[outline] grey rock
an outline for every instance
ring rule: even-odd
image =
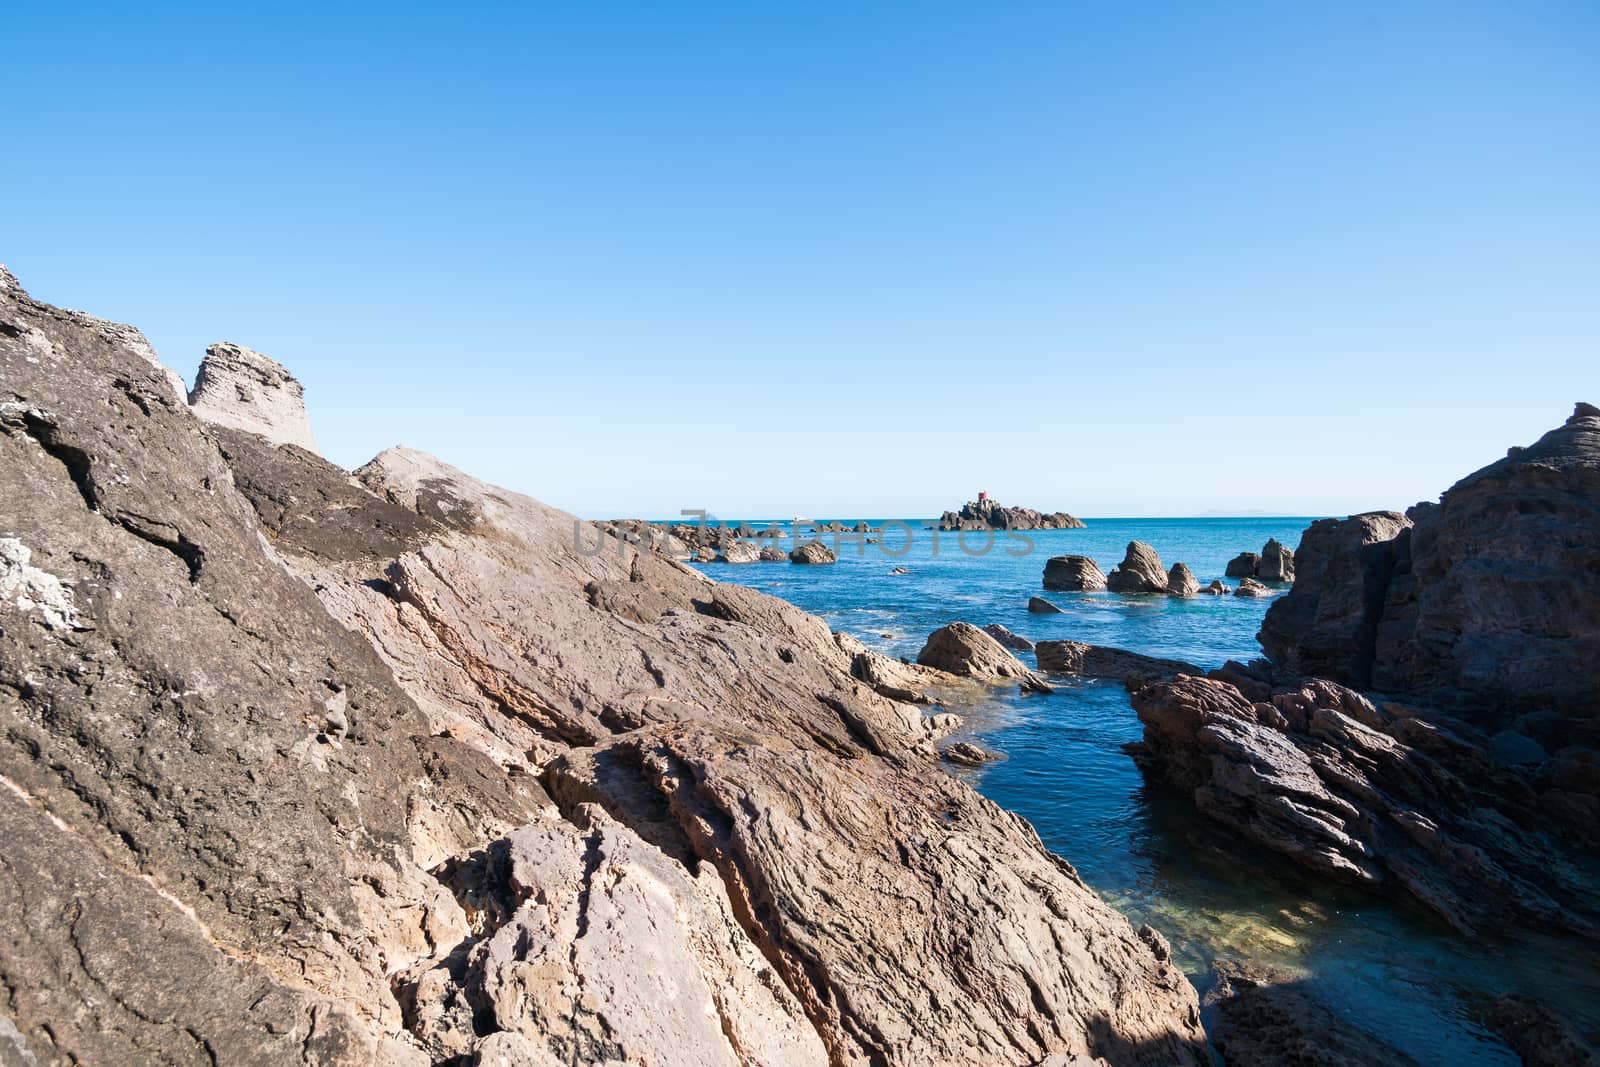
[[[984,632],[1008,649],[1015,651],[1031,651],[1035,648],[1033,642],[1010,631],[1005,627],[997,623],[993,623],[984,627]]]
[[[1391,1045],[1338,1017],[1311,992],[1306,982],[1291,972],[1254,963],[1229,961],[1218,964],[1213,971],[1213,991],[1206,1000],[1216,1007],[1217,1018],[1212,1037],[1230,1067],[1278,1067],[1287,1063],[1300,1067],[1416,1067],[1418,1062]]]
[[[1571,1023],[1546,1005],[1522,995],[1506,994],[1497,998],[1489,1013],[1489,1024],[1521,1058],[1525,1067],[1600,1067],[1600,1054]]]
[[[209,423],[258,434],[277,444],[294,445],[315,453],[316,447],[304,401],[303,387],[281,364],[253,350],[226,341],[209,345],[188,400],[195,414]]]
[[[976,767],[1001,758],[998,754],[968,742],[956,742],[941,749],[941,757],[947,762],[961,766]]]
[[[1269,597],[1273,595],[1273,591],[1261,582],[1251,578],[1243,578],[1233,592],[1235,597],[1256,598]]]
[[[789,553],[790,561],[797,564],[812,565],[836,563],[837,557],[833,550],[819,541],[811,541],[797,547]]]
[[[1294,552],[1274,539],[1269,539],[1262,550],[1254,577],[1265,582],[1292,583],[1295,577]]]
[[[1033,596],[1028,600],[1027,609],[1032,614],[1063,614],[1063,609],[1044,598]]]
[[[1214,579],[1212,583],[1199,591],[1207,595],[1220,596],[1232,595],[1232,590],[1223,582],[1219,579]]]
[[[741,539],[734,539],[723,543],[716,561],[733,564],[751,563],[760,561],[760,549],[752,542]]]
[[[1225,576],[1230,578],[1255,577],[1261,560],[1261,555],[1251,552],[1243,552],[1228,562],[1225,568]]]
[[[1106,576],[1094,560],[1084,556],[1069,555],[1049,558],[1046,562],[1042,583],[1046,589],[1065,591],[1098,591],[1106,589],[1107,581]]]
[[[1098,678],[1110,678],[1126,683],[1137,680],[1147,682],[1171,677],[1177,674],[1202,674],[1201,668],[1186,662],[1149,656],[1120,649],[1071,641],[1039,641],[1035,647],[1039,670]]]
[[[968,530],[1031,530],[1083,528],[1085,524],[1080,520],[1064,512],[1044,513],[1028,508],[1006,507],[993,500],[967,502],[960,510],[944,512],[939,521],[938,528],[943,531]]]
[[[1107,578],[1107,588],[1113,592],[1128,593],[1164,593],[1167,585],[1167,573],[1156,551],[1150,546],[1142,542],[1134,541],[1129,543],[1123,561]]]

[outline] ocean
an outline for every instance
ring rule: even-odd
[[[1592,949],[1539,937],[1462,939],[1417,909],[1324,884],[1278,857],[1254,853],[1199,817],[1188,798],[1148,786],[1123,747],[1143,734],[1124,689],[1114,682],[1064,681],[1053,695],[1023,697],[1011,686],[963,696],[950,706],[968,718],[958,735],[1003,753],[1006,759],[959,773],[988,798],[1030,820],[1046,846],[1069,861],[1089,885],[1137,924],[1147,921],[1171,940],[1175,959],[1204,992],[1213,961],[1246,958],[1291,969],[1332,1010],[1425,1063],[1514,1064],[1520,1062],[1482,1023],[1493,996],[1514,991],[1535,995],[1583,1026],[1600,1027],[1600,958]],[[998,623],[1032,640],[1069,639],[1191,661],[1207,669],[1262,654],[1255,635],[1271,600],[1205,596],[1188,599],[1051,592],[1041,586],[1044,563],[1051,555],[1089,555],[1109,574],[1134,538],[1154,546],[1166,566],[1184,561],[1205,587],[1239,551],[1258,551],[1270,537],[1295,548],[1309,517],[1195,519],[1086,519],[1086,529],[1028,532],[1027,543],[1000,533],[986,552],[986,535],[936,533],[925,518],[886,528],[880,545],[862,545],[854,535],[838,535],[839,561],[830,566],[698,564],[707,576],[777,594],[884,653],[913,660],[930,632],[950,622]],[[1036,594],[1064,609],[1059,615],[1031,615],[1025,605]],[[788,535],[789,523],[750,522],[754,528],[779,527]]]

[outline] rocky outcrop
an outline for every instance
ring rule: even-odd
[[[1174,564],[1167,574],[1166,585],[1167,595],[1182,598],[1194,596],[1199,592],[1200,586],[1196,577],[1186,564],[1180,562]]]
[[[1295,579],[1294,552],[1275,539],[1269,539],[1259,553],[1245,552],[1230,560],[1225,569],[1225,576],[1235,578],[1250,578],[1272,583],[1292,583]]]
[[[1029,598],[1026,609],[1033,614],[1062,614],[1064,609],[1041,597],[1034,596]]]
[[[761,549],[751,541],[736,539],[725,543],[716,557],[717,562],[736,564],[759,562],[761,558]]]
[[[294,445],[315,453],[316,449],[300,383],[279,363],[253,350],[227,342],[219,342],[208,347],[189,397],[190,408],[203,420],[224,427],[256,433],[278,444]]]
[[[1040,641],[1035,647],[1037,661],[1040,670],[1096,678],[1111,678],[1128,685],[1142,685],[1182,673],[1199,674],[1201,669],[1187,662],[1148,656],[1125,650],[1070,641]]]
[[[1129,543],[1123,561],[1107,578],[1107,587],[1110,591],[1122,593],[1161,593],[1167,590],[1167,572],[1155,550],[1149,545],[1142,542],[1134,541]]]
[[[1269,587],[1260,582],[1250,578],[1243,578],[1233,592],[1233,596],[1247,598],[1263,598],[1272,596],[1273,592]]]
[[[958,511],[947,511],[939,518],[938,529],[942,531],[971,530],[1037,530],[1083,528],[1085,524],[1080,520],[1064,512],[1044,513],[1028,508],[1006,507],[993,500],[968,502]]]
[[[1274,539],[1269,539],[1263,548],[1254,578],[1264,582],[1292,583],[1295,579],[1294,552]]]
[[[1268,657],[1288,671],[1300,675],[1328,677],[1363,689],[1370,686],[1378,622],[1383,610],[1383,601],[1396,564],[1396,537],[1410,526],[1410,520],[1397,512],[1372,512],[1346,518],[1317,520],[1301,535],[1295,587],[1269,608],[1258,637]]]
[[[23,592],[0,603],[0,838],[0,906],[9,923],[0,950],[9,1046],[26,1062],[344,1064],[650,1062],[691,1063],[1202,1062],[1194,991],[1021,822],[936,768],[931,738],[948,725],[860,680],[853,651],[813,616],[751,590],[715,584],[679,563],[406,449],[390,450],[351,477],[302,450],[272,448],[200,423],[139,353],[7,286],[0,296],[0,524],[6,580]]]
[[[1051,687],[987,633],[967,623],[953,622],[932,633],[917,657],[917,663],[942,670],[961,677],[990,681],[1018,680],[1025,689],[1048,693]]]
[[[1070,555],[1054,557],[1047,560],[1043,576],[1043,585],[1046,589],[1062,591],[1099,591],[1107,588],[1106,576],[1095,561],[1085,556]]]
[[[1002,625],[996,623],[987,625],[983,628],[986,633],[1007,649],[1015,651],[1031,651],[1035,648],[1033,642],[1012,632]]]
[[[1231,595],[1232,591],[1226,584],[1219,579],[1214,579],[1214,581],[1199,591],[1207,595],[1220,596]]]
[[[959,766],[974,767],[981,766],[1000,758],[999,754],[972,743],[963,741],[956,742],[941,749],[941,756],[945,761]]]
[[[1132,702],[1146,731],[1135,756],[1145,770],[1190,792],[1201,814],[1327,878],[1414,900],[1465,935],[1516,925],[1596,936],[1600,900],[1545,833],[1546,816],[1528,782],[1495,764],[1484,745],[1464,725],[1380,709],[1360,694],[1325,680],[1275,684],[1226,669],[1207,677],[1180,677],[1138,690]]]
[[[1391,512],[1313,524],[1301,542],[1296,587],[1269,611],[1260,634],[1263,647],[1276,663],[1298,673],[1319,674],[1477,716],[1491,725],[1545,707],[1570,716],[1593,717],[1600,678],[1600,500],[1600,414],[1582,404],[1570,419],[1534,443],[1463,479],[1444,493],[1439,503],[1415,506],[1404,518]]]
[[[834,551],[820,541],[811,541],[797,547],[788,554],[790,561],[797,564],[810,565],[830,564],[836,562],[837,557]]]

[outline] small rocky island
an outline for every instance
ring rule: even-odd
[[[1044,513],[1029,508],[1007,507],[988,497],[987,493],[979,492],[977,500],[967,502],[959,510],[943,512],[938,522],[938,529],[942,531],[981,530],[1039,530],[1084,528],[1086,523],[1065,512]]]

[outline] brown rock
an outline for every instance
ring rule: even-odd
[[[1164,593],[1167,585],[1167,574],[1157,553],[1152,547],[1142,542],[1134,541],[1128,545],[1124,560],[1107,578],[1107,588],[1113,592],[1130,593]]]
[[[1027,688],[1044,692],[1050,691],[1048,684],[984,631],[965,622],[953,622],[931,634],[917,658],[917,663],[942,670],[958,676],[990,681],[1017,679]]]
[[[1046,562],[1043,577],[1043,585],[1046,589],[1062,591],[1099,591],[1107,588],[1107,578],[1095,561],[1085,556],[1070,555],[1049,558]]]
[[[1293,582],[1295,577],[1294,553],[1275,539],[1270,539],[1263,547],[1254,577],[1265,582]]]
[[[1256,577],[1261,558],[1259,554],[1251,552],[1243,552],[1229,561],[1225,568],[1225,576],[1232,578]]]
[[[1202,669],[1185,662],[1148,656],[1120,649],[1071,641],[1041,641],[1034,647],[1040,670],[1099,678],[1111,678],[1125,683],[1131,680],[1153,681],[1182,673],[1200,675]]]
[[[996,623],[987,625],[983,628],[985,633],[992,637],[1005,648],[1015,651],[1033,651],[1034,647],[1033,642],[1010,631],[1002,625]]]
[[[1240,580],[1239,584],[1233,592],[1234,597],[1259,598],[1273,596],[1272,590],[1260,582],[1250,578],[1245,578]]]
[[[1033,596],[1028,600],[1027,609],[1032,614],[1062,614],[1063,610],[1051,602],[1041,597]]]
[[[1277,1067],[1290,1063],[1302,1067],[1416,1067],[1416,1061],[1399,1050],[1336,1016],[1307,990],[1303,980],[1290,972],[1257,964],[1227,962],[1214,968],[1215,991],[1207,999],[1217,1005],[1217,1020],[1211,1036],[1230,1067]]]
[[[1198,594],[1200,587],[1197,579],[1186,564],[1180,562],[1174,564],[1168,573],[1166,591],[1169,596],[1180,597],[1188,597]]]
[[[815,565],[820,564],[830,564],[836,562],[837,558],[833,550],[819,541],[811,541],[797,547],[789,553],[790,561],[797,564]]]

